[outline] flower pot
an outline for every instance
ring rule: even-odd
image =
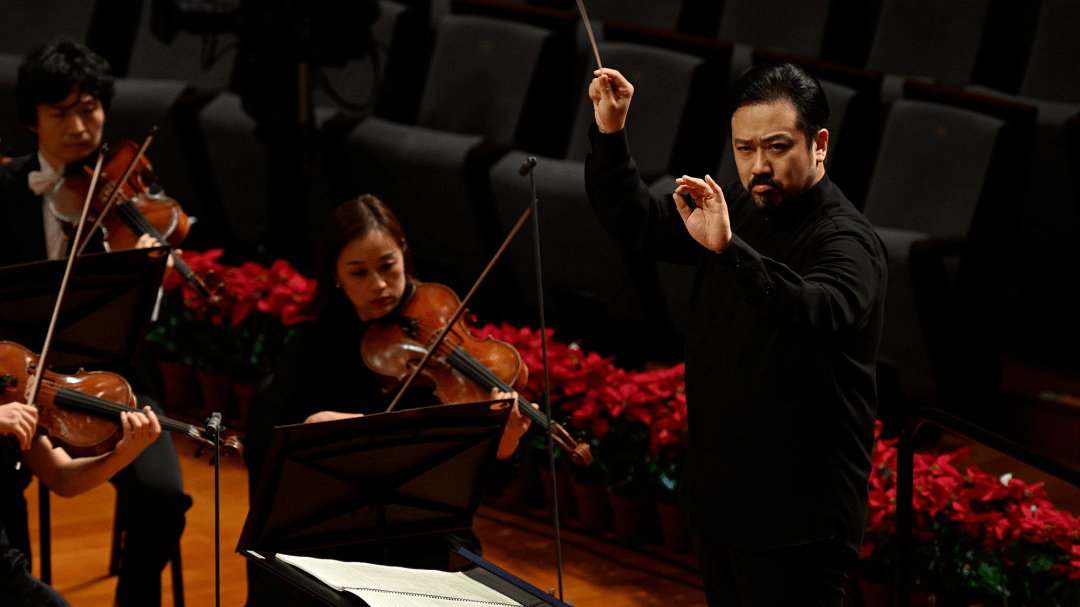
[[[656,506],[662,533],[662,548],[666,551],[683,554],[693,552],[693,544],[686,513],[682,508],[677,505],[657,501]]]
[[[230,426],[234,429],[245,429],[250,405],[256,389],[256,384],[239,380],[234,380],[233,387],[236,400],[236,414],[235,418],[230,419]]]
[[[234,386],[234,380],[231,375],[214,373],[198,370],[198,377],[202,393],[203,407],[201,411],[193,411],[192,413],[200,416],[207,417],[215,412],[221,412],[223,420],[234,419],[236,410],[236,394]]]
[[[599,534],[609,532],[614,529],[614,520],[608,496],[607,487],[601,483],[583,483],[572,480],[570,487],[575,503],[579,523],[586,531]]]
[[[542,507],[543,492],[539,475],[538,466],[530,462],[526,461],[520,464],[516,476],[508,485],[492,492],[487,498],[492,504],[514,510],[527,510]]]
[[[858,580],[858,586],[862,599],[862,603],[863,607],[894,607],[896,589],[894,582],[874,582],[868,581],[860,577]]]
[[[576,519],[578,515],[576,505],[571,487],[571,476],[569,472],[562,470],[556,471],[554,488],[550,469],[546,467],[539,467],[539,476],[544,490],[546,515],[550,518],[553,514],[553,506],[556,502],[551,495],[556,494],[560,520]]]
[[[168,414],[185,413],[194,410],[202,410],[202,400],[201,389],[196,371],[191,365],[158,359],[158,366],[161,375],[164,394],[162,406]]]
[[[641,500],[609,492],[608,496],[615,522],[615,537],[627,546],[636,547],[649,543],[655,543],[660,534],[658,517],[654,502],[650,500]]]

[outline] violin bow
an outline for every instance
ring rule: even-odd
[[[62,304],[70,278],[74,261],[78,254],[74,246],[69,254],[53,312],[38,360],[38,372],[34,373],[34,378],[27,390],[27,404],[35,405],[46,366],[46,361]],[[73,241],[77,243],[81,238],[90,206],[89,202],[92,196],[103,165],[103,160],[108,147],[104,143],[99,151],[87,195]]]
[[[464,298],[446,323],[446,327],[429,348],[403,384],[386,410],[387,413],[393,411],[403,395],[426,365],[450,332],[449,328],[454,326],[460,318],[472,297],[512,241],[520,231],[533,212],[531,205],[524,212]]]
[[[92,234],[99,228],[102,222],[115,203],[122,189],[139,161],[144,155],[146,150],[152,142],[158,130],[156,124],[151,129],[126,169],[123,175],[116,185],[102,209],[98,214],[94,223],[88,232],[86,240],[75,239],[79,244],[76,250],[76,255],[81,255],[88,243]],[[95,189],[95,185],[92,180],[89,190],[89,194],[84,205],[84,212],[80,221],[85,221],[87,214],[85,210],[89,205],[90,200]]]

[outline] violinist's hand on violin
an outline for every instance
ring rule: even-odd
[[[148,234],[144,233],[139,238],[135,246],[136,249],[159,247],[167,246]],[[166,267],[171,269],[175,266],[171,255],[167,257]],[[177,253],[181,253],[179,249],[176,249]]]
[[[0,436],[10,436],[18,441],[21,450],[26,451],[30,448],[37,426],[37,411],[36,407],[21,403],[15,402],[0,406]]]
[[[601,133],[609,134],[620,131],[624,126],[630,103],[634,90],[633,86],[619,71],[608,68],[604,68],[593,71],[596,76],[591,82],[589,88],[589,95],[594,107],[594,117]]]
[[[673,195],[678,211],[684,222],[690,235],[701,245],[714,252],[724,252],[732,240],[732,231],[726,201],[720,186],[708,175],[701,179],[684,175],[676,179],[678,186]],[[693,198],[696,208],[692,210],[682,197],[685,192]]]
[[[335,421],[345,419],[349,419],[363,416],[363,414],[354,414],[332,411],[321,411],[307,417],[304,421],[304,423],[315,423],[329,421]]]
[[[144,406],[141,413],[134,411],[120,413],[123,432],[122,438],[118,441],[113,450],[113,457],[120,460],[127,460],[127,464],[158,438],[161,432],[159,420],[149,406]]]
[[[521,412],[518,406],[518,392],[504,392],[493,387],[491,394],[492,400],[511,398],[515,401],[500,441],[496,457],[500,460],[510,459],[516,451],[521,437],[525,434],[531,424],[531,419]],[[532,403],[532,407],[539,409],[537,403]]]

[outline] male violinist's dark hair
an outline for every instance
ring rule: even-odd
[[[817,79],[798,66],[788,63],[757,66],[747,71],[732,87],[729,104],[729,118],[741,107],[745,105],[786,100],[794,105],[798,114],[798,127],[805,133],[808,147],[812,146],[818,132],[825,127],[829,117],[829,109],[827,99]]]
[[[376,231],[386,231],[402,246],[406,275],[411,280],[413,273],[413,259],[400,223],[393,211],[379,198],[370,194],[365,194],[337,206],[326,219],[316,251],[315,268],[316,290],[306,309],[307,314],[317,316],[328,308],[335,298],[343,300],[335,303],[349,305],[347,299],[335,285],[336,264],[342,250],[352,241]]]
[[[80,94],[88,93],[100,101],[107,112],[115,89],[111,67],[107,61],[84,45],[68,41],[60,41],[38,48],[27,55],[19,67],[15,93],[18,118],[27,126],[35,126],[37,122],[37,104],[54,104],[64,100],[76,87]]]

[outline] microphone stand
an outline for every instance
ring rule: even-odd
[[[540,330],[543,376],[545,413],[549,422],[547,429],[548,441],[548,461],[552,485],[551,489],[553,521],[557,566],[558,598],[563,601],[563,590],[560,523],[559,519],[557,486],[554,453],[553,418],[551,408],[546,339],[546,326],[544,312],[544,304],[538,209],[534,168],[537,163],[536,158],[529,156],[518,172],[523,176],[528,175],[530,179],[530,204],[532,210],[536,283],[538,298],[539,332]]]
[[[221,602],[220,577],[220,456],[221,432],[225,429],[221,425],[221,412],[213,412],[206,422],[205,429],[207,434],[213,437],[214,445],[214,454],[213,458],[214,470],[214,484],[215,490],[214,505],[215,521],[214,528],[215,590],[215,606],[220,607]]]

